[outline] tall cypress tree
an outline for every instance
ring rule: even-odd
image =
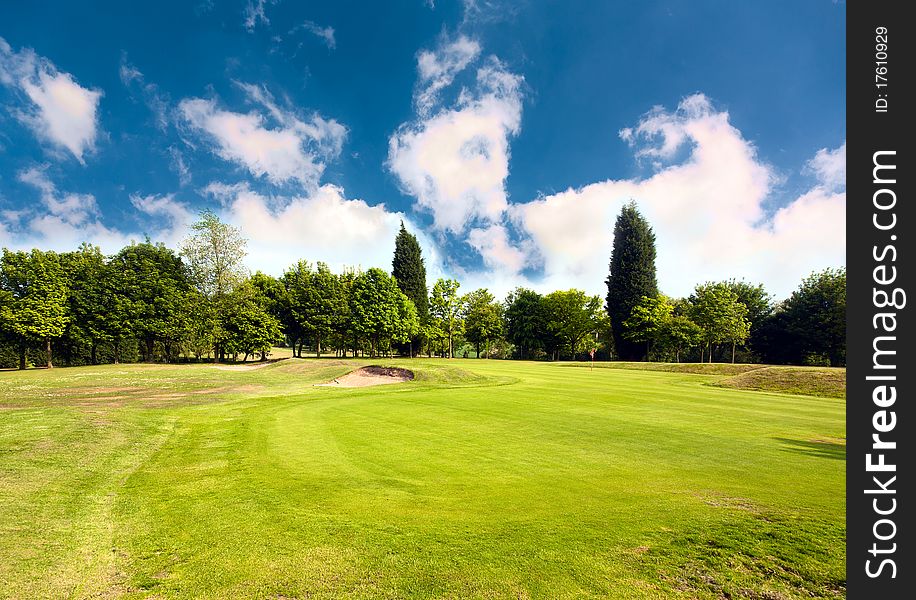
[[[401,290],[415,305],[420,322],[425,322],[429,316],[428,293],[426,282],[426,272],[420,246],[415,236],[407,231],[402,220],[399,233],[396,238],[392,274]]]
[[[621,211],[614,228],[614,239],[610,265],[610,272],[606,282],[608,289],[606,300],[615,344],[619,357],[624,360],[639,360],[644,357],[645,349],[643,345],[623,338],[624,323],[643,296],[655,298],[658,294],[655,261],[656,256],[655,237],[649,224],[637,209],[635,202],[630,201]]]

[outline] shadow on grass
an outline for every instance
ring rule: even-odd
[[[802,440],[777,437],[773,438],[786,446],[785,451],[824,458],[828,458],[838,460],[846,460],[846,446],[844,443],[822,440]]]

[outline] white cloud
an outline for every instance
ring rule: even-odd
[[[468,231],[467,243],[478,251],[488,268],[504,277],[514,277],[525,268],[531,265],[533,249],[529,241],[525,240],[517,247],[511,243],[505,225],[491,224],[484,228],[476,228]]]
[[[85,164],[84,155],[94,150],[98,132],[98,105],[103,94],[100,90],[85,88],[78,84],[71,74],[58,71],[54,64],[27,48],[15,53],[4,39],[0,37],[0,83],[11,88],[22,97],[25,108],[13,111],[19,119],[32,130],[39,139],[56,147],[70,152],[81,164]]]
[[[814,158],[808,162],[808,168],[815,173],[821,186],[829,190],[845,190],[846,184],[846,142],[842,146],[834,150],[825,148],[818,151]]]
[[[59,251],[73,251],[84,241],[101,246],[105,252],[114,252],[135,239],[107,227],[99,219],[99,212],[94,195],[60,191],[48,177],[43,168],[34,167],[18,173],[18,179],[38,191],[41,203],[16,212],[3,214],[4,222],[0,222],[0,244],[16,249],[30,249],[36,247]]]
[[[158,220],[161,224],[157,226],[152,223],[144,223],[142,229],[146,232],[156,232],[156,241],[161,241],[171,248],[176,249],[184,238],[190,225],[196,220],[197,215],[184,204],[176,200],[173,194],[158,195],[154,194],[142,195],[136,193],[130,195],[130,201],[133,207],[146,217]]]
[[[280,108],[269,93],[255,85],[238,84],[247,94],[251,102],[261,106],[275,122],[275,127],[269,127],[267,117],[260,111],[237,113],[220,108],[215,100],[195,98],[182,100],[177,109],[186,123],[196,130],[205,133],[215,145],[215,153],[222,158],[245,167],[254,176],[267,178],[271,183],[280,184],[295,181],[307,186],[315,186],[324,169],[324,161],[338,156],[347,132],[345,127],[332,119],[328,120],[315,113],[307,120],[302,120],[290,111]]]
[[[462,91],[455,106],[401,127],[389,140],[388,166],[397,177],[403,190],[417,199],[418,206],[432,213],[435,229],[460,234],[476,221],[484,226],[500,221],[508,205],[505,184],[509,171],[509,138],[519,132],[521,117],[521,90],[522,78],[507,71],[499,61],[493,59],[477,70],[475,89]]]
[[[275,4],[277,0],[248,0],[243,13],[244,17],[244,26],[249,32],[253,32],[259,23],[269,25],[270,22],[266,14],[266,6],[269,4]]]
[[[394,241],[404,215],[388,211],[384,205],[371,206],[362,200],[345,198],[343,189],[332,185],[323,185],[307,196],[269,198],[253,191],[245,184],[230,185],[216,182],[208,185],[205,191],[217,197],[223,204],[222,217],[240,228],[248,243],[247,265],[253,270],[260,270],[277,275],[300,259],[325,262],[338,273],[346,267],[379,267],[389,271],[394,248]],[[410,226],[418,235],[431,278],[440,273],[438,254],[433,244],[415,228]]]
[[[637,156],[671,158],[680,147],[691,146],[686,160],[660,169],[648,179],[608,180],[554,194],[510,209],[514,221],[529,233],[544,262],[544,281],[538,286],[547,289],[584,287],[593,293],[603,292],[601,283],[607,274],[614,222],[622,205],[633,198],[656,232],[658,279],[663,290],[674,295],[687,295],[696,283],[735,277],[760,282],[779,297],[786,297],[810,271],[845,264],[845,193],[834,193],[819,185],[768,217],[763,208],[776,183],[772,169],[760,160],[754,147],[730,124],[727,112],[714,110],[706,97],[698,94],[685,99],[674,113],[656,107],[634,128],[621,135],[635,147]]]
[[[20,181],[33,187],[40,192],[41,200],[50,216],[72,226],[81,226],[99,214],[95,198],[91,194],[59,193],[55,186],[48,178],[42,168],[33,167],[19,173],[18,177]]]
[[[332,50],[336,48],[335,29],[330,26],[321,26],[311,21],[306,21],[300,26],[305,30],[320,38],[327,47]]]
[[[180,185],[185,186],[191,182],[192,176],[190,169],[185,160],[182,151],[173,145],[168,148],[168,152],[170,159],[170,169],[174,171],[178,176]]]
[[[417,57],[418,82],[414,100],[419,114],[426,117],[437,103],[439,92],[453,83],[456,75],[463,70],[479,56],[481,49],[479,43],[461,34],[453,41],[443,39],[439,47],[435,51],[425,50],[421,51]]]

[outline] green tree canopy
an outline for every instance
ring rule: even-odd
[[[648,360],[651,344],[660,341],[665,333],[669,322],[673,314],[674,306],[666,296],[660,295],[656,297],[643,296],[639,303],[633,309],[630,315],[624,322],[624,337],[629,340],[646,343],[646,360]]]
[[[602,307],[600,296],[588,296],[583,290],[571,289],[564,291],[555,291],[543,297],[543,305],[547,320],[546,329],[556,345],[556,353],[558,359],[562,348],[566,348],[572,356],[585,349],[582,343],[588,341],[588,345],[594,347],[594,337],[600,327]]]
[[[515,347],[515,352],[518,358],[525,359],[532,359],[538,351],[545,348],[544,337],[547,330],[547,317],[543,297],[538,293],[532,290],[519,287],[512,291],[506,298],[504,315],[506,337]]]
[[[127,246],[111,259],[112,268],[118,275],[117,286],[123,298],[124,320],[129,323],[133,333],[142,343],[144,360],[153,361],[155,342],[161,342],[165,348],[179,340],[185,327],[187,298],[192,288],[186,267],[180,257],[160,243],[155,245],[148,240],[143,243]],[[168,348],[164,356],[169,357]]]
[[[401,342],[406,340],[410,334],[415,334],[419,326],[416,315],[416,309],[400,290],[394,278],[378,268],[371,268],[367,272],[357,275],[353,281],[350,299],[350,310],[352,326],[356,334],[369,340],[372,354],[377,356],[382,346],[382,342]]]
[[[675,361],[680,363],[680,356],[682,351],[688,348],[693,347],[703,342],[703,330],[686,316],[683,315],[673,314],[664,325],[661,332],[661,341],[667,347],[674,350],[675,354]]]
[[[20,351],[19,364],[20,370],[26,367],[26,346],[29,341],[45,341],[47,356],[47,366],[52,368],[51,340],[62,336],[68,321],[67,310],[68,281],[58,255],[50,251],[45,252],[35,249],[30,252],[4,250],[0,266],[0,288],[4,293],[3,301],[0,305],[0,328],[17,339]]]
[[[67,277],[69,287],[67,311],[70,318],[67,327],[67,336],[89,347],[91,364],[97,364],[97,350],[100,343],[113,340],[120,329],[117,322],[117,294],[108,283],[112,274],[105,258],[98,247],[83,243],[77,251],[61,254],[61,262]]]
[[[842,366],[846,361],[846,268],[839,269],[828,269],[808,276],[785,302],[783,306],[788,327],[794,338],[799,349],[806,355],[824,355],[832,366]],[[803,360],[810,358],[804,355]]]
[[[486,289],[478,289],[466,295],[464,299],[464,304],[466,308],[464,317],[465,327],[465,336],[467,340],[475,344],[478,358],[481,354],[480,349],[481,344],[485,345],[485,356],[489,359],[489,343],[501,335],[503,322],[502,313],[502,307]]]
[[[460,285],[456,280],[439,278],[433,288],[429,303],[431,316],[439,321],[441,329],[447,334],[448,344],[447,350],[449,359],[454,357],[454,336],[461,331],[463,324],[461,317],[463,310],[463,298],[457,293]]]
[[[691,319],[703,329],[705,339],[709,346],[709,359],[711,363],[714,345],[729,341],[732,346],[732,362],[734,362],[735,345],[745,340],[749,334],[750,324],[747,318],[748,308],[740,301],[738,296],[726,282],[707,283],[696,286],[694,294],[690,296],[691,308]]]
[[[218,344],[228,353],[244,353],[244,360],[257,353],[265,354],[282,336],[279,320],[267,311],[268,300],[249,280],[238,285],[226,298],[225,312],[218,328]]]
[[[216,214],[208,209],[200,213],[200,219],[191,225],[192,234],[181,243],[181,256],[185,259],[191,281],[208,298],[218,298],[229,293],[244,280],[246,273],[242,262],[246,254],[246,242],[238,228],[222,222]]]

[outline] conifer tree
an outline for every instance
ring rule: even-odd
[[[610,265],[610,272],[606,282],[608,289],[606,308],[611,320],[611,325],[615,344],[619,358],[626,360],[641,360],[646,351],[642,344],[624,338],[625,328],[624,324],[643,297],[654,298],[658,295],[655,261],[656,256],[655,236],[649,224],[637,209],[635,202],[629,202],[621,211],[614,228],[614,239]]]
[[[396,238],[392,274],[401,290],[415,305],[419,319],[423,322],[427,319],[429,314],[428,299],[428,292],[426,284],[426,272],[421,248],[415,236],[407,231],[402,220],[399,232]]]
[[[401,352],[408,352],[410,356],[414,356],[415,349],[420,348],[424,336],[423,332],[429,321],[429,305],[425,266],[420,245],[415,236],[407,231],[402,220],[399,232],[395,241],[395,251],[392,264],[392,275],[402,293],[413,303],[419,325],[416,331],[401,348]]]

